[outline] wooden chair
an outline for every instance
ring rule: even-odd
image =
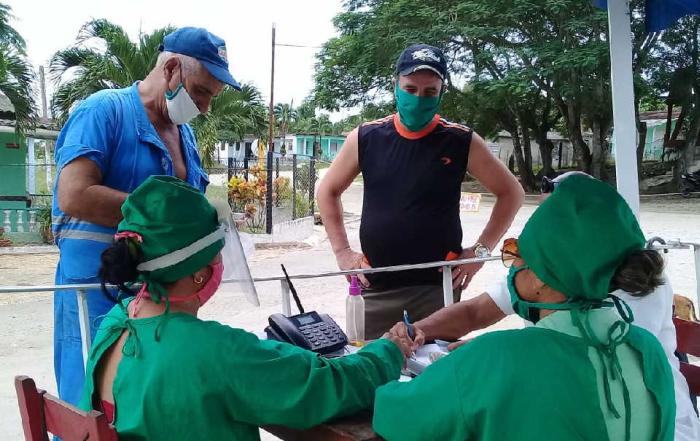
[[[695,356],[700,356],[700,323],[681,319],[675,316],[673,319],[676,330],[677,338],[677,351],[683,353]],[[700,366],[693,365],[685,362],[680,362],[680,369],[687,381],[691,394],[696,396],[700,396]]]
[[[33,379],[25,376],[16,376],[15,382],[23,428],[26,441],[49,441],[49,433],[59,437],[64,441],[119,441],[116,431],[108,422],[104,414],[96,411],[85,412],[37,388]]]

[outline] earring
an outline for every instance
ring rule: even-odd
[[[204,281],[204,277],[202,276],[198,277],[194,277],[194,280],[195,284],[200,284]]]

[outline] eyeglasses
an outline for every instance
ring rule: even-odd
[[[514,261],[521,258],[519,252],[516,238],[509,238],[505,239],[503,245],[501,249],[501,258],[503,265],[507,268],[512,266]]]
[[[558,183],[551,179],[546,176],[543,176],[540,189],[542,194],[545,194],[552,193]]]

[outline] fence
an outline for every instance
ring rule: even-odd
[[[35,164],[13,163],[0,164],[0,175],[4,178],[0,185],[0,226],[8,233],[39,232],[42,226],[35,226],[37,216],[43,218],[40,212],[50,206],[55,175],[55,164],[49,162]],[[239,160],[228,158],[228,164],[219,164],[206,168],[210,178],[210,184],[207,194],[211,199],[226,200],[243,221],[242,229],[256,233],[265,232],[266,223],[266,167],[254,158]],[[273,185],[272,190],[273,212],[272,219],[274,224],[286,222],[313,215],[315,208],[315,186],[318,180],[318,165],[323,162],[312,157],[303,155],[288,155],[284,157],[276,157],[273,163]],[[229,185],[233,177],[239,178],[238,185],[242,182],[247,182],[243,187],[244,193],[234,197],[236,187]],[[3,182],[12,184],[3,186]]]
[[[462,264],[488,262],[500,260],[502,256],[489,256],[491,257],[432,262],[420,264],[402,265],[388,267],[326,272],[314,274],[305,274],[291,275],[289,279],[306,279],[344,276],[352,274],[366,274],[432,268],[441,268],[444,305],[449,307],[453,302],[452,277],[452,267]],[[100,288],[100,284],[81,284],[79,285],[40,286],[0,286],[0,294],[7,293],[23,293],[68,290],[74,290],[78,292],[78,311],[84,362],[86,361],[91,345],[89,327],[89,318],[87,312],[87,290]],[[686,243],[678,241],[665,241],[659,238],[654,238],[649,241],[649,246],[664,252],[670,250],[689,249],[693,251],[694,255],[696,282],[696,304],[700,306],[700,243]],[[281,293],[282,313],[287,316],[291,316],[291,308],[290,289],[285,277],[265,277],[252,279],[255,283],[280,281],[281,287]],[[221,283],[233,283],[237,281],[229,279]]]
[[[289,156],[274,158],[272,173],[273,182],[272,189],[272,220],[273,224],[290,221],[309,216],[313,216],[315,209],[315,187],[318,180],[318,168],[320,161],[312,157],[294,154]],[[226,169],[228,198],[234,212],[239,214],[245,221],[246,227],[253,232],[260,232],[265,226],[265,218],[267,199],[267,187],[266,183],[267,171],[264,164],[260,164],[253,159],[245,159],[241,161],[229,157]]]
[[[40,225],[37,219],[37,214],[43,209],[39,208],[21,208],[19,209],[6,209],[0,210],[0,214],[2,214],[2,221],[0,225],[7,233],[15,232],[18,233],[23,233],[27,232],[32,233],[40,233]]]

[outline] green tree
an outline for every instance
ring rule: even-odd
[[[696,147],[700,140],[700,16],[682,18],[675,26],[665,31],[660,38],[660,46],[653,56],[663,67],[653,72],[653,83],[659,94],[666,95],[667,113],[667,126],[664,141],[664,147],[669,150],[676,161],[674,173],[677,179],[695,160]],[[680,110],[676,123],[672,130],[672,123],[674,109]]]
[[[589,2],[577,0],[494,0],[486,2],[474,0],[355,0],[346,2],[346,10],[333,19],[339,35],[327,41],[317,58],[315,98],[321,107],[331,109],[374,103],[386,103],[391,100],[393,64],[400,51],[410,43],[425,42],[442,48],[450,60],[451,81],[447,83],[450,93],[444,97],[442,112],[446,117],[471,125],[483,134],[496,128],[508,130],[515,138],[520,138],[522,161],[518,168],[527,175],[530,138],[538,143],[546,174],[551,172],[551,144],[546,139],[546,131],[559,124],[570,139],[580,168],[602,176],[609,148],[607,140],[612,124],[609,57],[606,12],[593,8]],[[657,38],[642,31],[642,0],[633,0],[635,38],[634,45],[637,77],[641,77]],[[488,107],[487,118],[483,118],[484,106],[474,107],[468,100],[487,104],[498,101],[500,108]],[[593,132],[593,141],[589,147],[582,135],[587,128]],[[464,82],[475,85],[470,88],[460,87]],[[524,184],[532,179],[525,175]],[[516,157],[521,156],[516,145]]]
[[[65,121],[71,108],[78,102],[99,90],[126,87],[146,77],[155,65],[164,36],[173,31],[172,27],[157,29],[150,33],[140,33],[137,42],[132,42],[122,27],[103,19],[89,21],[82,27],[74,45],[58,52],[52,58],[50,68],[52,76],[59,84],[52,101],[54,116]],[[244,85],[241,93],[228,88],[212,100],[209,112],[196,118],[192,124],[197,138],[204,165],[209,167],[213,162],[213,152],[218,141],[239,141],[248,133],[260,136],[267,127],[266,114],[259,91],[251,85]]]
[[[279,103],[274,106],[274,120],[276,124],[276,129],[278,132],[282,145],[280,151],[281,154],[286,154],[286,143],[285,139],[291,124],[297,118],[296,111],[293,106],[293,99],[289,104],[285,103]]]
[[[277,125],[277,129],[282,137],[287,133],[293,121],[297,120],[297,112],[293,106],[293,101],[290,103],[279,103],[274,106],[274,118]]]
[[[241,141],[247,135],[252,135],[256,137],[262,137],[267,131],[268,124],[267,119],[267,112],[260,93],[255,87],[249,84],[243,84],[240,92],[228,87],[212,100],[209,112],[200,115],[191,123],[196,135],[198,144],[204,167],[211,167],[214,163],[214,153],[219,142],[232,142]]]
[[[135,82],[144,79],[155,65],[159,52],[159,47],[165,35],[173,31],[172,27],[161,28],[149,33],[140,33],[137,43],[131,41],[122,27],[103,19],[89,21],[82,27],[74,45],[66,49],[56,52],[51,59],[50,71],[54,79],[59,85],[54,94],[52,102],[53,113],[59,120],[65,120],[74,104],[103,89],[128,87]]]
[[[34,74],[30,64],[26,57],[26,44],[20,33],[9,23],[13,18],[10,6],[0,3],[0,92],[8,98],[14,109],[15,129],[19,134],[34,124],[36,115],[35,110],[35,101],[33,96],[32,85]]]

